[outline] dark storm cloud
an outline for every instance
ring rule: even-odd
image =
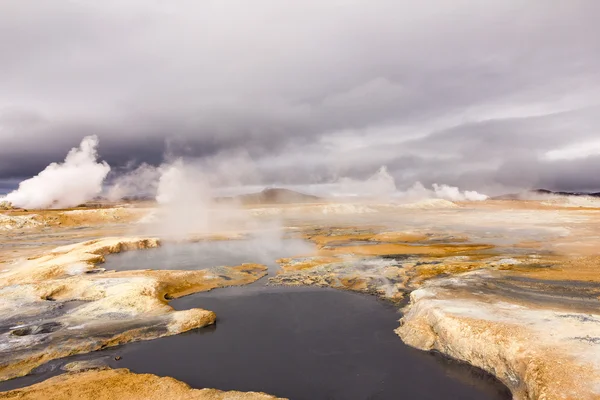
[[[365,177],[385,163],[401,188],[419,180],[495,191],[513,187],[598,188],[599,156],[593,152],[560,156],[575,143],[594,142],[598,136],[600,95],[600,29],[595,21],[600,5],[595,0],[481,2],[473,0],[411,2],[391,0],[361,1],[318,0],[291,3],[268,0],[249,2],[240,0],[160,2],[156,1],[24,0],[0,4],[0,180],[33,175],[51,161],[59,161],[84,135],[95,134],[100,138],[99,154],[118,171],[143,162],[159,164],[164,155],[205,158],[242,148],[256,163],[265,182],[305,183],[326,181],[341,176]]]

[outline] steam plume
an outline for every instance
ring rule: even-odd
[[[358,180],[350,178],[342,178],[333,184],[333,195],[338,196],[359,197],[376,198],[381,200],[402,199],[411,201],[437,198],[452,201],[481,201],[485,200],[489,197],[474,191],[461,191],[459,188],[443,184],[433,183],[432,189],[428,189],[419,182],[417,182],[410,188],[406,191],[401,191],[397,189],[394,178],[388,171],[386,166],[381,166],[377,172],[365,180]]]
[[[443,184],[438,184],[434,183],[432,186],[433,189],[428,189],[419,182],[417,182],[409,189],[401,195],[406,198],[413,200],[417,200],[429,198],[438,198],[453,201],[483,201],[489,198],[487,195],[479,193],[475,191],[461,191],[459,188]]]
[[[139,196],[146,197],[155,197],[157,192],[158,182],[161,174],[160,169],[149,164],[143,163],[135,169],[119,176],[113,181],[111,186],[107,189],[106,197],[111,201],[117,201],[129,197],[135,197]]]
[[[3,200],[10,202],[13,206],[25,208],[63,208],[75,206],[90,200],[102,191],[102,184],[110,169],[107,162],[97,162],[97,152],[98,138],[94,136],[88,136],[83,139],[79,147],[72,148],[67,155],[63,163],[52,163],[37,175],[20,183],[18,189],[8,194]]]
[[[157,222],[161,235],[176,236],[183,237],[192,234],[212,231],[218,229],[221,221],[221,215],[215,207],[208,174],[200,167],[186,163],[182,160],[178,160],[169,164],[163,164],[159,169],[160,176],[158,181],[156,198],[160,213]]]
[[[393,195],[397,190],[394,178],[389,173],[386,166],[381,166],[375,174],[365,180],[358,180],[350,178],[341,178],[338,183],[340,189],[337,195],[356,196],[388,197]]]
[[[487,195],[481,194],[475,191],[466,191],[462,192],[456,187],[449,186],[444,184],[440,185],[434,183],[433,186],[434,191],[437,197],[453,201],[485,201],[488,197]]]

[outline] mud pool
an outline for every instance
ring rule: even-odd
[[[125,252],[108,256],[105,263],[99,266],[108,270],[117,270],[117,271],[146,269],[159,270],[190,270],[207,269],[222,266],[233,266],[245,263],[260,263],[268,266],[270,274],[277,268],[276,259],[296,255],[311,254],[314,250],[314,245],[301,239],[281,239],[275,235],[271,237],[253,237],[241,240],[228,240],[189,242],[167,242],[160,247],[137,252]]]
[[[478,369],[432,354],[416,350],[404,344],[394,332],[400,316],[395,306],[367,295],[321,288],[264,286],[267,280],[263,279],[251,285],[219,289],[188,296],[169,302],[175,309],[182,310],[198,307],[217,312],[217,325],[169,337],[128,344],[118,347],[53,361],[41,366],[28,376],[0,383],[1,391],[29,385],[62,373],[61,366],[76,360],[98,360],[113,368],[128,368],[137,373],[148,373],[176,378],[196,388],[215,388],[225,390],[260,391],[292,399],[437,399],[511,399],[508,389],[493,377]],[[171,244],[155,249],[131,252],[107,257],[105,269],[197,269],[251,262],[262,262],[270,266],[270,275],[276,267],[274,260],[279,257],[301,254],[312,247],[301,240],[288,239],[271,246],[259,246],[252,240]]]

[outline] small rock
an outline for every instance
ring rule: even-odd
[[[122,359],[122,357],[120,356],[115,356],[114,359],[116,361],[118,361]]]
[[[17,336],[27,336],[31,334],[32,333],[32,329],[29,327],[24,327],[26,328],[21,328],[15,329],[12,331],[11,332],[12,335]]]
[[[78,361],[72,362],[65,365],[61,369],[68,372],[80,372],[92,370],[105,370],[110,368],[103,360],[99,359],[94,359],[96,360]]]

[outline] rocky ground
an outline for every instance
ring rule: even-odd
[[[270,284],[327,286],[370,293],[396,302],[405,311],[396,333],[409,345],[425,350],[435,350],[484,369],[501,379],[518,399],[600,399],[600,250],[600,206],[592,201],[576,207],[569,201],[536,201],[492,200],[483,202],[461,203],[430,201],[406,205],[376,204],[304,204],[249,208],[244,210],[251,218],[277,220],[293,236],[300,236],[317,244],[318,252],[279,260],[281,268],[270,280]],[[154,212],[148,208],[119,208],[32,212],[5,212],[0,218],[5,233],[0,240],[0,330],[0,380],[22,375],[51,359],[126,342],[174,334],[213,323],[215,315],[205,310],[173,311],[168,304],[169,298],[228,285],[243,285],[266,275],[266,267],[255,264],[228,267],[215,274],[210,271],[103,271],[102,258],[109,253],[160,246],[158,238],[131,235]],[[108,379],[114,386],[119,379],[148,382],[160,394],[164,379],[117,371],[76,372],[21,390],[2,394],[34,399],[46,390],[71,382]],[[262,398],[215,392],[200,393],[174,381],[167,381],[199,398]],[[229,233],[216,235],[222,240],[233,236]],[[89,392],[81,391],[81,398],[91,398]],[[112,398],[108,391],[98,398]]]

